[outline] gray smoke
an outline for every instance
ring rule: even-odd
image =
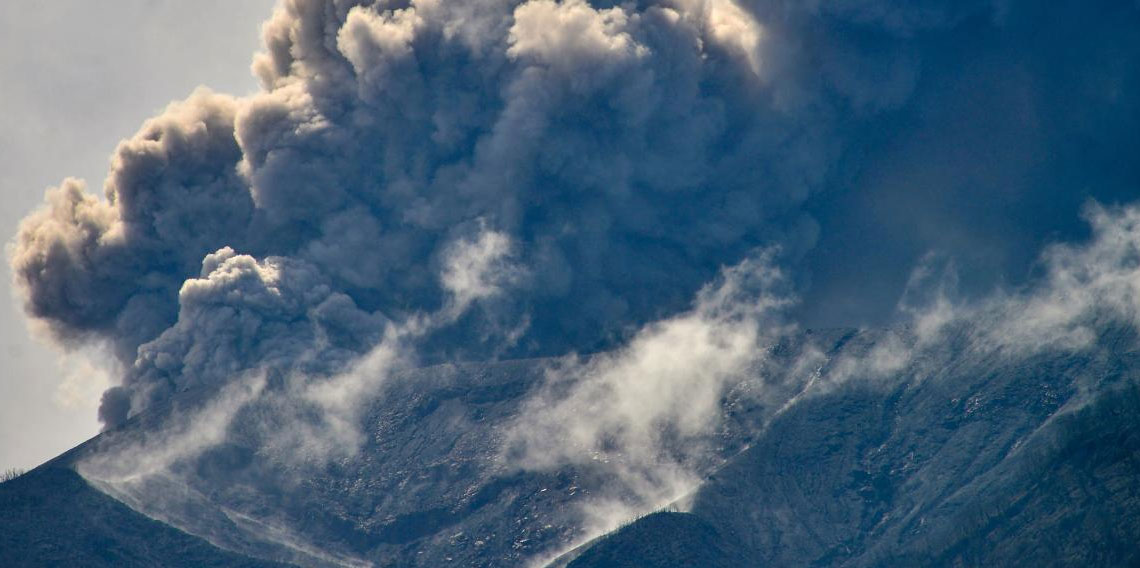
[[[29,314],[65,345],[107,344],[128,369],[122,385],[106,392],[101,417],[111,427],[174,391],[221,384],[250,369],[295,369],[314,374],[338,374],[394,328],[416,328],[415,352],[425,361],[590,352],[622,345],[645,323],[684,313],[702,286],[761,247],[775,246],[800,288],[812,279],[795,267],[809,263],[833,223],[850,235],[861,212],[846,207],[856,161],[878,147],[863,142],[906,121],[923,96],[926,61],[945,58],[944,38],[960,29],[1021,30],[1039,11],[1002,2],[962,2],[671,0],[617,3],[598,0],[350,1],[284,0],[264,27],[265,49],[252,64],[263,91],[243,99],[199,90],[152,120],[116,150],[101,199],[73,179],[50,191],[44,208],[24,220],[10,257]],[[879,243],[854,240],[845,246],[872,251]],[[855,262],[840,263],[850,275],[864,272]]]

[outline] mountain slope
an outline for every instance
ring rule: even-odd
[[[555,566],[979,565],[1125,565],[1137,562],[1140,507],[1140,363],[1131,334],[1105,331],[1091,350],[1012,353],[987,347],[965,327],[933,347],[911,350],[907,363],[883,375],[853,365],[906,333],[842,330],[798,334],[772,346],[763,368],[752,369],[724,392],[722,421],[708,437],[705,461],[691,464],[705,479],[685,501],[685,512],[652,514],[576,548]],[[236,414],[217,441],[161,462],[139,461],[130,476],[100,475],[99,460],[155,459],[186,441],[164,431],[212,398],[203,392],[182,392],[169,407],[137,418],[0,488],[6,553],[30,565],[76,562],[124,565],[262,565],[251,559],[302,565],[487,566],[522,565],[553,556],[597,535],[588,528],[582,513],[602,496],[611,498],[624,490],[612,464],[589,460],[552,469],[521,469],[502,453],[505,432],[545,382],[552,360],[529,360],[482,364],[444,365],[400,373],[383,382],[360,416],[360,444],[316,461],[305,458],[305,447],[267,445],[266,428],[303,430],[314,423],[267,420],[267,404],[253,404]]]
[[[1069,566],[1123,566],[1140,562],[1140,407],[1140,360],[1110,333],[1100,339],[1113,347],[1090,354],[1040,354],[1029,358],[971,357],[962,346],[943,349],[941,358],[922,365],[928,376],[909,368],[895,386],[853,383],[795,406],[774,422],[754,444],[710,477],[697,492],[691,514],[741,543],[737,554],[750,558],[750,565],[882,566],[887,565],[970,566],[1014,565]],[[636,525],[595,544],[618,549],[632,533],[649,549],[679,539],[674,531],[634,530]]]
[[[182,392],[166,406],[154,409],[52,461],[54,467],[80,469],[95,487],[145,515],[196,536],[220,548],[252,557],[310,566],[367,564],[409,566],[489,566],[518,565],[557,553],[593,535],[583,528],[583,508],[595,498],[622,493],[621,480],[614,478],[612,465],[588,460],[556,469],[523,470],[502,457],[504,432],[519,415],[526,400],[543,386],[551,360],[523,360],[484,364],[442,365],[401,373],[387,379],[363,408],[360,447],[325,460],[305,461],[302,447],[286,446],[278,454],[266,442],[266,407],[252,405],[233,419],[221,441],[185,458],[167,459],[175,447],[188,441],[164,432],[208,406],[213,396],[201,390]],[[715,434],[707,463],[712,467],[745,446],[767,408],[738,395],[726,400],[727,418]],[[809,347],[830,351],[850,330],[805,335],[788,341],[773,360],[790,359]],[[144,475],[104,475],[100,462],[135,464]],[[271,426],[273,430],[301,430],[304,421]],[[63,502],[36,512],[47,517],[65,509]],[[758,375],[750,374],[740,384],[763,383]],[[270,380],[266,391],[281,387]],[[167,460],[156,466],[155,455]]]
[[[0,564],[9,568],[78,565],[94,567],[147,567],[156,566],[268,568],[285,565],[250,558],[216,548],[203,540],[146,517],[91,487],[74,470],[47,465],[0,485]]]
[[[618,530],[609,538],[603,539],[569,563],[567,568],[662,568],[674,566],[698,566],[708,568],[726,568],[744,566],[750,561],[742,553],[742,548],[734,539],[718,532],[714,527],[695,515],[675,512],[657,512],[644,517],[626,527]]]

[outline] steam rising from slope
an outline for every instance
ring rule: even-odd
[[[542,471],[592,464],[609,472],[614,488],[581,505],[589,535],[603,534],[645,512],[679,502],[701,484],[702,476],[716,467],[716,434],[723,429],[731,403],[759,404],[760,430],[795,404],[853,384],[883,392],[936,379],[957,366],[1030,366],[1038,354],[1081,354],[1091,357],[1140,350],[1140,207],[1108,208],[1091,203],[1084,212],[1094,234],[1088,244],[1056,244],[1041,253],[1042,276],[1027,288],[970,301],[954,297],[954,267],[922,265],[916,268],[908,300],[899,306],[906,323],[896,329],[862,333],[859,341],[830,354],[809,343],[790,359],[771,366],[772,348],[802,334],[785,317],[795,302],[780,272],[764,262],[748,261],[725,271],[720,280],[702,290],[691,310],[645,327],[624,348],[586,360],[566,359],[549,369],[547,387],[531,399],[509,432],[503,458],[523,469]],[[1104,377],[1086,375],[1068,387],[1078,393],[1059,408],[1058,415],[1075,411],[1105,393],[1097,385]]]
[[[791,301],[784,276],[772,264],[770,251],[724,270],[719,279],[700,290],[690,311],[646,326],[622,349],[584,360],[569,358],[549,370],[545,389],[530,400],[508,435],[504,458],[526,469],[556,468],[589,460],[611,463],[616,475],[635,496],[634,502],[640,507],[671,501],[694,486],[703,461],[710,453],[707,436],[719,426],[724,392],[753,372],[767,355],[766,349],[792,329],[781,321]]]

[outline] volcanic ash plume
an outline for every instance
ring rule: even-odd
[[[888,313],[895,299],[885,281],[901,284],[925,245],[958,254],[980,274],[1016,258],[1030,259],[1078,194],[1062,186],[1085,161],[1086,124],[1107,124],[1105,145],[1126,150],[1135,136],[1135,102],[1107,95],[1135,84],[1140,45],[1130,42],[1135,6],[1112,7],[1122,17],[1095,19],[1065,3],[1044,7],[996,2],[811,2],[672,0],[621,3],[579,0],[351,1],[284,0],[263,28],[265,49],[252,64],[263,89],[241,99],[200,89],[150,121],[115,150],[102,199],[71,178],[48,192],[45,206],[25,219],[9,256],[29,314],[63,346],[105,345],[127,368],[122,384],[107,393],[101,415],[112,426],[178,389],[221,384],[247,370],[300,367],[318,374],[336,373],[377,344],[390,327],[422,327],[409,347],[423,363],[605,351],[628,343],[644,324],[680,315],[719,271],[771,248],[795,287],[833,305],[862,305]],[[1085,26],[1060,57],[1037,30]],[[1084,108],[1081,120],[1041,129],[1042,117],[1052,109]],[[1105,164],[1106,201],[1135,172]],[[973,62],[985,53],[1002,80],[979,75]],[[947,214],[975,204],[1011,215]],[[823,261],[825,278],[812,289],[810,269]],[[1001,42],[964,42],[978,34],[1000,35]]]
[[[684,310],[700,286],[762,245],[781,244],[788,259],[803,253],[815,240],[816,225],[799,207],[821,185],[832,152],[826,111],[785,101],[771,87],[782,71],[764,59],[770,33],[747,9],[728,0],[595,6],[581,0],[513,2],[325,2],[290,0],[264,26],[266,49],[252,65],[264,90],[243,100],[202,90],[166,109],[116,150],[101,200],[73,179],[50,191],[44,208],[24,220],[11,259],[29,313],[65,344],[106,343],[129,369],[122,385],[106,393],[101,417],[112,426],[172,392],[202,384],[222,383],[248,369],[318,364],[331,374],[377,343],[387,325],[449,310],[450,320],[425,332],[417,351],[429,361],[604,349],[630,336],[639,324]],[[484,263],[497,246],[511,249],[489,280],[467,280],[460,270]]]

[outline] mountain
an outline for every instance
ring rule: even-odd
[[[1026,359],[972,358],[951,347],[930,376],[913,376],[887,391],[854,384],[800,403],[778,419],[746,450],[717,471],[697,491],[683,529],[647,517],[598,542],[570,566],[665,565],[651,555],[678,542],[699,542],[707,549],[730,548],[724,558],[745,557],[755,566],[1120,566],[1140,563],[1140,388],[1140,360],[1124,338],[1108,333],[1100,339],[1111,347],[1094,355],[1040,354]],[[619,565],[591,555],[598,549],[630,549],[634,540],[639,551]],[[732,560],[703,566],[739,566]]]
[[[205,541],[147,517],[91,487],[73,470],[66,467],[45,466],[0,485],[0,564],[10,567],[71,566],[109,567],[158,566],[269,568],[284,565],[247,557],[217,548]]]
[[[442,365],[399,373],[388,379],[360,417],[363,436],[357,449],[320,460],[287,460],[268,447],[253,418],[267,411],[257,407],[235,418],[218,441],[130,476],[100,475],[100,458],[127,456],[124,448],[158,448],[179,438],[158,435],[175,417],[202,410],[216,395],[187,390],[165,406],[147,413],[0,487],[0,565],[247,565],[510,566],[549,562],[556,566],[638,566],[1129,565],[1140,561],[1140,361],[1130,332],[1102,332],[1093,348],[1012,354],[1003,348],[989,349],[967,328],[934,346],[909,349],[914,355],[888,373],[865,377],[850,367],[907,332],[836,330],[800,333],[772,345],[764,366],[749,370],[722,393],[722,419],[708,435],[705,457],[689,464],[703,480],[685,498],[654,514],[654,503],[610,533],[602,534],[583,521],[582,509],[624,490],[612,464],[599,460],[546,469],[517,467],[503,452],[505,433],[545,382],[552,359]],[[809,353],[820,363],[800,377]],[[284,388],[271,379],[265,389]]]

